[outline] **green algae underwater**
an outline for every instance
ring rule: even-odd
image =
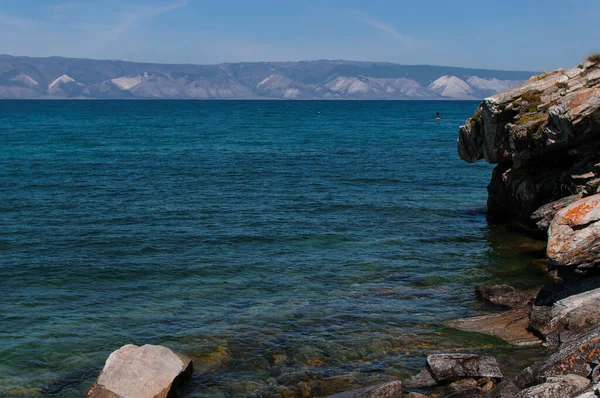
[[[498,310],[475,300],[475,284],[506,283],[528,290],[542,284],[546,275],[538,265],[545,244],[488,224],[485,218],[486,187],[493,167],[484,163],[466,164],[456,154],[457,128],[476,110],[478,102],[277,101],[0,101],[1,150],[0,155],[0,294],[0,396],[81,397],[89,389],[110,353],[124,344],[161,344],[194,358],[196,370],[185,397],[325,395],[419,372],[427,354],[446,351],[481,352],[496,355],[507,375],[536,359],[538,349],[517,349],[494,338],[443,328],[444,321]]]

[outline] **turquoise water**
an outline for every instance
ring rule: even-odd
[[[472,299],[474,284],[511,280],[525,289],[539,283],[541,272],[530,260],[540,255],[540,244],[486,224],[484,210],[491,165],[463,163],[456,154],[457,127],[477,108],[477,102],[430,102],[92,101],[0,101],[0,395],[6,396],[83,397],[110,352],[125,344],[162,344],[193,357],[197,371],[187,391],[187,397],[276,396],[283,393],[321,395],[407,375],[420,369],[426,353],[456,349],[495,352],[510,366],[518,356],[500,341],[446,330],[441,322],[490,310]],[[440,111],[442,120],[434,120],[435,111]]]

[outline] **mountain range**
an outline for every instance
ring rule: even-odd
[[[516,86],[525,81],[537,72],[491,70],[425,65],[401,65],[389,63],[330,60],[288,62],[246,62],[211,65],[141,63],[116,60],[99,60],[56,57],[43,58],[0,55],[0,99],[188,99],[384,99],[391,100],[438,99],[481,99]]]

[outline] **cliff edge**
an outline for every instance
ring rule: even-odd
[[[577,199],[597,193],[600,186],[600,54],[591,56],[577,67],[568,70],[560,69],[531,78],[521,86],[485,99],[474,114],[460,128],[458,142],[458,152],[462,160],[473,162],[482,159],[496,165],[488,189],[488,219],[498,222],[518,221],[546,230],[555,213]]]

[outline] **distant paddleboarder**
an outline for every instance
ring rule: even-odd
[[[440,115],[439,111],[436,111],[436,119],[439,120],[440,119]]]

